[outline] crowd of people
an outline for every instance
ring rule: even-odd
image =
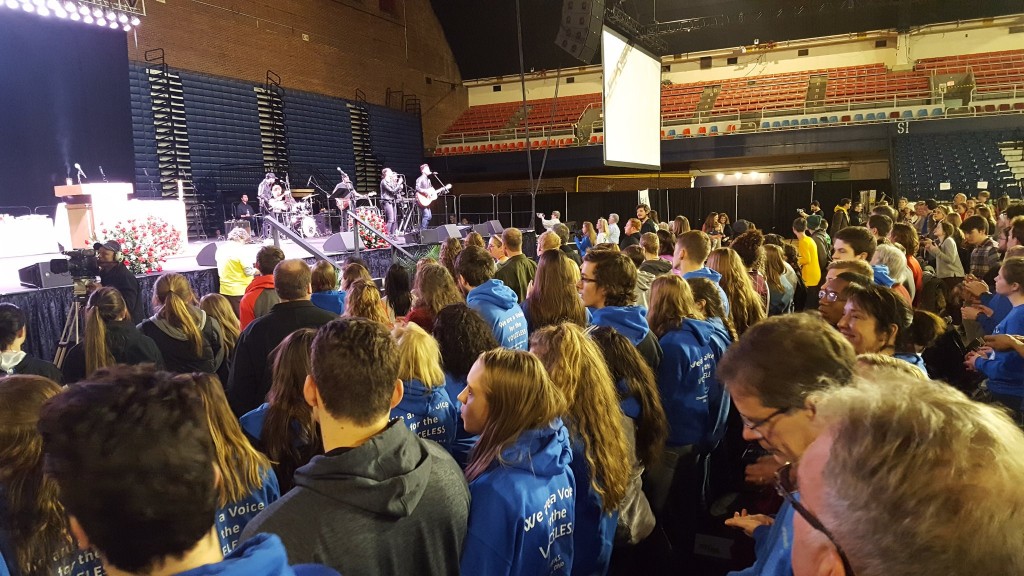
[[[712,213],[697,230],[682,215],[667,223],[642,203],[620,229],[618,214],[585,222],[576,239],[557,213],[543,219],[536,260],[524,255],[521,230],[445,242],[437,259],[423,258],[412,271],[394,263],[380,287],[362,261],[305,263],[265,246],[251,264],[229,245],[219,292],[197,296],[184,276],[166,273],[156,281],[151,318],[136,318],[118,287],[104,285],[87,298],[84,335],[60,368],[21,351],[30,317],[11,303],[0,308],[0,508],[0,574],[448,574],[571,575],[695,573],[699,533],[734,530],[733,575],[1022,574],[1023,496],[1024,307],[1024,204],[958,194],[951,202],[879,203],[863,214],[851,200],[841,200],[828,220],[815,202],[783,234],[765,233],[752,222]]]

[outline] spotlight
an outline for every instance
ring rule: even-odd
[[[132,28],[130,24],[127,24],[123,25],[123,29],[126,33],[127,32],[131,31]]]
[[[117,30],[120,26],[117,22],[113,21],[110,21],[109,23],[109,27],[114,30]]]
[[[116,14],[113,10],[110,10],[106,11],[105,16],[107,20],[115,20],[116,18]]]
[[[37,14],[40,16],[46,17],[50,15],[50,11],[44,6],[39,6],[36,10]]]
[[[760,177],[760,173],[756,171],[750,173],[750,176],[755,179]]]
[[[83,16],[90,15],[90,10],[88,6],[82,5],[78,8],[79,13]]]
[[[95,24],[104,28],[107,24],[105,19],[101,17],[95,20]]]
[[[103,15],[103,10],[99,8],[95,8],[92,12],[92,15],[96,18],[101,18]]]
[[[740,172],[735,172],[733,175],[736,179],[740,179],[742,177],[742,173]]]
[[[123,13],[122,13],[118,15],[118,21],[122,24],[127,24],[129,20],[127,15]]]
[[[138,17],[134,16],[130,19],[130,24],[134,27],[135,27],[139,26],[141,21]]]
[[[21,7],[26,12],[33,13],[35,10],[35,6],[32,4],[28,3],[24,3]]]
[[[716,179],[720,181],[723,180],[723,179],[725,175],[722,173],[717,173],[716,175]]]
[[[69,2],[65,2],[64,6],[66,11],[70,13],[73,12],[77,10],[77,6],[74,2],[68,1]]]
[[[78,12],[70,12],[69,16],[71,20],[76,21],[80,21],[81,17]]]
[[[6,6],[11,9],[16,9],[20,7],[19,3],[15,0],[7,0],[6,2]]]
[[[91,24],[95,21],[94,20],[91,14],[87,14],[83,16],[82,21],[87,24]]]

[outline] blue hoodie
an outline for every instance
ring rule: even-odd
[[[54,559],[50,567],[49,573],[56,575],[65,574],[73,576],[82,575],[104,574],[99,554],[94,550],[80,550],[72,546],[62,557]],[[10,514],[6,506],[7,498],[4,487],[0,484],[0,576],[21,576],[20,568],[17,563],[17,558],[9,525]]]
[[[568,431],[557,418],[546,427],[526,431],[493,462],[489,468],[470,483],[471,505],[467,531],[461,561],[461,572],[468,575],[549,576],[567,576],[572,572],[576,482],[570,464],[572,457]]]
[[[1006,296],[998,294],[988,293],[980,296],[980,302],[994,311],[991,317],[980,313],[977,318],[978,323],[986,334],[993,334],[997,326],[1003,320],[1013,307],[1012,304]]]
[[[730,307],[727,295],[720,285],[721,274],[705,266],[700,269],[681,275],[683,279],[696,278],[706,278],[712,281],[716,284],[723,306],[726,315],[730,315]]]
[[[716,366],[729,344],[729,336],[712,323],[685,318],[679,328],[666,332],[660,340],[664,355],[657,374],[658,385],[669,426],[668,446],[699,445],[708,446],[714,443],[714,432],[724,425],[724,420],[719,423],[721,402],[726,398],[721,385],[714,377]]]
[[[975,368],[988,377],[987,386],[990,391],[996,394],[1024,397],[1024,359],[1014,350],[995,352],[993,359],[979,358],[975,361]],[[1012,308],[1003,320],[995,329],[994,334],[1008,334],[1019,335],[1024,334],[1024,304]]]
[[[319,308],[333,312],[339,315],[344,314],[346,293],[334,290],[327,291],[315,292],[311,294],[311,302]]]
[[[603,575],[607,573],[612,552],[619,514],[617,510],[608,515],[602,511],[603,500],[594,490],[591,480],[591,470],[586,459],[585,448],[582,438],[575,438],[572,444],[572,460],[570,467],[577,481],[576,516],[572,534],[573,548],[572,574],[580,576]]]
[[[874,275],[873,279],[874,283],[891,289],[897,282],[890,276],[888,267],[883,264],[876,264],[871,265]]]
[[[922,355],[914,353],[896,353],[893,357],[907,362],[913,365],[923,372],[926,378],[930,377]]]
[[[238,501],[232,502],[218,509],[216,515],[216,527],[223,554],[227,555],[238,546],[242,532],[247,523],[270,504],[280,498],[280,490],[277,477],[271,467],[263,471],[261,486],[246,497]]]
[[[791,557],[793,538],[793,526],[794,510],[788,502],[784,501],[775,517],[774,523],[770,526],[760,526],[754,530],[753,535],[755,542],[755,553],[756,561],[752,566],[740,571],[729,572],[727,576],[793,576]],[[799,494],[795,495],[799,500]]]
[[[179,573],[175,576],[339,576],[337,571],[322,565],[312,564],[289,566],[286,551],[279,537],[272,534],[258,534],[242,543],[220,562],[205,565]]]
[[[491,279],[472,289],[467,295],[466,300],[469,307],[478,312],[491,327],[494,335],[500,345],[506,348],[524,350],[528,349],[528,333],[526,319],[518,303],[518,298],[515,292],[504,284],[501,280]]]
[[[639,345],[646,337],[651,332],[646,317],[647,309],[640,306],[607,306],[602,308],[590,308],[592,325],[609,327],[613,328],[628,339],[635,346]]]
[[[469,453],[480,437],[469,433],[465,430],[461,414],[461,403],[458,399],[459,395],[466,386],[467,380],[465,376],[458,378],[445,371],[445,389],[448,393],[455,410],[457,427],[455,440],[448,448],[449,452],[459,465],[465,469]]]
[[[406,426],[414,433],[422,438],[433,440],[449,451],[456,437],[457,423],[457,410],[444,386],[439,386],[430,391],[419,379],[404,380],[404,395],[402,400],[390,413],[390,418],[401,418]]]

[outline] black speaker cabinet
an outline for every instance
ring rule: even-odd
[[[435,228],[422,230],[421,235],[421,242],[425,244],[442,243],[450,238],[462,238],[462,234],[458,225],[448,224]]]
[[[555,43],[570,54],[586,64],[590,64],[599,50],[601,43],[601,37],[605,8],[605,0],[563,0],[562,16]]]
[[[217,266],[216,255],[217,249],[217,245],[215,242],[211,242],[202,248],[196,255],[196,261],[198,266],[209,267],[213,267]]]
[[[349,252],[355,250],[355,232],[342,232],[333,234],[324,242],[323,249],[324,252]],[[365,247],[361,240],[358,248],[362,249]]]

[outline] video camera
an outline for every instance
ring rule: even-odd
[[[99,265],[96,251],[92,249],[77,249],[63,252],[67,259],[52,259],[50,262],[50,268],[52,273],[61,274],[68,274],[75,279],[93,279],[100,275],[101,271]]]

